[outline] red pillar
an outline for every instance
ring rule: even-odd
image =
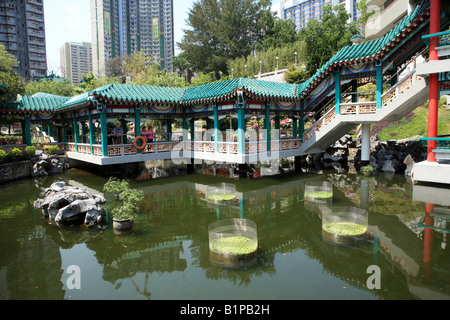
[[[424,283],[428,284],[431,282],[432,274],[432,258],[433,236],[434,230],[431,228],[425,228],[424,233],[424,243],[423,264],[424,262],[423,269],[423,277]],[[432,227],[434,223],[433,222],[433,218],[431,215],[434,209],[435,204],[426,203],[426,208],[425,225]]]
[[[429,104],[428,127],[428,137],[433,138],[437,137],[438,115],[439,89],[439,83],[437,78],[437,74],[430,74],[429,85]],[[432,34],[440,32],[440,0],[431,0],[430,5],[430,34]],[[436,49],[437,43],[437,37],[436,40],[430,42],[429,55],[429,61],[439,60],[438,54]],[[432,151],[436,146],[436,141],[428,141],[427,160],[434,162],[436,161],[435,155]]]

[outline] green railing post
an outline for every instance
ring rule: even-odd
[[[76,116],[76,112],[73,112],[73,119],[74,117],[73,124],[73,131],[75,146],[76,152],[78,152],[79,134],[78,129]]]
[[[31,116],[29,115],[25,115],[24,125],[25,137],[26,142],[27,146],[31,146],[32,145],[31,138],[31,122],[30,120]]]
[[[101,109],[100,116],[101,136],[102,152],[102,156],[108,157],[108,140],[107,123],[107,119],[106,108],[104,105]]]
[[[238,150],[239,154],[245,154],[245,111],[244,107],[239,107],[238,110]]]
[[[340,73],[340,69],[336,69],[338,70],[335,70],[335,112],[336,114],[340,114],[341,95],[341,86]]]
[[[382,66],[382,62],[380,61],[376,61],[376,67],[375,65],[376,71],[376,107],[377,109],[381,109],[382,105],[383,84]]]
[[[218,146],[220,130],[219,125],[218,111],[218,107],[216,104],[213,106],[214,116],[214,136],[215,148],[215,152],[218,153],[219,151],[219,144]]]
[[[141,129],[140,125],[141,121],[141,108],[139,104],[135,109],[135,137],[137,137],[141,135]],[[137,150],[137,153],[142,153],[141,150]],[[124,134],[125,132],[126,128],[125,130],[124,128]]]
[[[90,135],[90,146],[91,154],[94,154],[93,143],[94,139],[95,139],[94,135],[95,129],[93,125],[92,118],[92,116],[90,108],[88,108],[89,133]]]
[[[267,145],[265,150],[269,152],[271,149],[271,133],[270,114],[270,104],[268,103],[266,103],[265,108],[265,123],[264,121],[266,132],[266,143]]]
[[[305,101],[301,101],[300,106],[300,111],[299,128],[301,141],[303,142],[304,126],[304,107]]]

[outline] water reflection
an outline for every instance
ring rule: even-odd
[[[24,180],[3,186],[1,191],[0,228],[3,236],[0,240],[0,299],[7,299],[273,299],[417,299],[450,298],[450,254],[446,245],[448,229],[447,223],[450,204],[443,203],[425,204],[431,197],[420,198],[426,191],[418,190],[403,176],[385,176],[365,177],[334,172],[321,175],[294,175],[253,181],[247,180],[233,181],[235,200],[231,206],[212,205],[206,200],[208,187],[231,181],[200,175],[194,175],[147,182],[134,182],[131,186],[145,191],[145,200],[139,204],[140,213],[128,235],[116,235],[109,224],[94,229],[78,226],[60,228],[44,219],[40,213],[32,208],[33,201],[56,179],[61,179],[72,185],[84,186],[99,193],[107,179],[73,170],[61,176],[38,180]],[[232,218],[250,219],[256,223],[258,230],[257,263],[242,270],[227,269],[210,263],[208,227],[213,222]],[[304,199],[306,182],[331,182],[333,189],[332,205],[356,207],[368,211],[367,229],[369,238],[358,246],[339,246],[324,240],[322,236],[323,213],[331,207],[311,204]],[[79,265],[82,272],[82,289],[77,292],[66,287],[67,266],[71,264]],[[381,273],[381,289],[368,289],[366,283],[368,277],[367,268],[372,265],[380,266]]]

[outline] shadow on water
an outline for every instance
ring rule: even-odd
[[[144,190],[145,198],[139,205],[139,214],[132,229],[124,234],[117,234],[108,222],[91,229],[82,225],[58,226],[43,218],[41,212],[33,208],[33,203],[53,181],[62,180],[73,186],[83,187],[100,195],[107,178],[73,168],[64,174],[43,179],[25,179],[1,186],[0,228],[2,235],[0,242],[0,299],[425,299],[450,299],[450,256],[447,245],[449,203],[437,203],[430,207],[419,196],[406,176],[380,174],[370,177],[329,170],[319,174],[293,174],[270,176],[259,179],[234,179],[197,173],[147,181],[130,181],[131,187]],[[211,223],[229,218],[246,218],[256,223],[258,244],[256,265],[235,269],[218,266],[210,261],[208,227]],[[363,241],[344,244],[324,239],[322,231],[323,207],[310,204],[303,198],[307,181],[326,181],[331,183],[333,190],[332,205],[356,207],[368,211],[367,236]],[[206,200],[207,187],[223,183],[233,184],[235,200],[225,205],[213,205]],[[71,288],[72,277],[68,270],[73,264],[80,269],[80,289]],[[368,272],[370,265],[379,267],[379,277]],[[419,194],[425,194],[428,189],[420,189]]]

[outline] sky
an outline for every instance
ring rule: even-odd
[[[92,42],[91,37],[90,8],[90,0],[44,0],[44,7],[46,38],[47,62],[49,72],[53,72],[60,75],[60,48],[67,42]],[[174,14],[174,26],[175,56],[179,53],[176,43],[181,42],[183,34],[183,29],[188,29],[185,22],[188,16],[189,11],[197,0],[173,0]],[[277,3],[282,0],[272,0],[272,3]]]
[[[60,48],[67,42],[92,42],[91,37],[90,6],[90,0],[44,0],[44,9],[46,36],[46,43],[48,71],[56,74],[60,74]],[[187,29],[185,22],[189,11],[192,6],[197,0],[173,0],[174,14],[174,24],[175,54],[179,53],[176,43],[181,41],[183,34],[183,29]]]

